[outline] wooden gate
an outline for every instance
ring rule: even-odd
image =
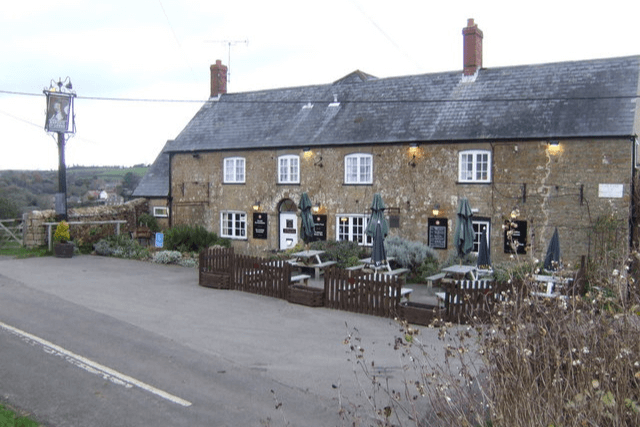
[[[241,291],[278,298],[286,299],[287,293],[287,289],[290,283],[291,269],[291,265],[285,261],[281,260],[276,260],[270,261],[263,258],[248,256],[236,255],[234,264],[233,281],[232,288]]]
[[[23,245],[23,223],[21,219],[4,219],[0,221],[0,248],[7,247],[17,247]]]

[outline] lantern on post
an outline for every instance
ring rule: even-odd
[[[57,82],[51,80],[49,88],[42,90],[46,96],[47,107],[46,111],[45,132],[56,134],[59,158],[58,183],[58,193],[56,194],[55,205],[56,215],[58,220],[67,220],[66,187],[65,142],[67,134],[75,134],[75,120],[74,103],[75,93],[69,77],[63,80],[59,78]]]

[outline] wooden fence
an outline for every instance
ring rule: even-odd
[[[17,247],[23,245],[23,221],[20,219],[2,219],[0,222],[0,247]]]
[[[393,317],[397,315],[401,297],[400,292],[405,280],[397,276],[372,273],[368,274],[360,271],[349,271],[338,268],[330,268],[324,272],[325,305],[330,308],[384,317]]]
[[[509,284],[485,280],[458,280],[445,286],[445,291],[444,308],[442,314],[443,319],[451,322],[462,323],[469,323],[472,319],[483,321],[489,319],[496,303],[506,300],[506,293],[513,287]],[[515,294],[509,293],[509,297],[513,298]]]
[[[284,260],[269,260],[262,258],[234,254],[233,248],[211,248],[199,253],[199,282],[201,286],[223,289],[231,289],[283,299],[296,303],[312,306],[321,306],[348,311],[386,317],[397,316],[400,293],[404,280],[396,276],[352,272],[337,268],[326,269],[324,277],[324,289],[291,284],[291,278],[293,267]]]

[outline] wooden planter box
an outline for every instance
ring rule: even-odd
[[[408,301],[406,302],[401,302],[399,306],[399,314],[401,318],[412,324],[427,326],[431,323],[433,319],[440,316],[440,310],[438,306]]]
[[[55,257],[62,258],[72,258],[74,251],[75,247],[73,243],[67,243],[69,242],[65,243],[55,243],[54,247],[54,251]]]
[[[324,289],[315,288],[301,285],[291,285],[288,290],[288,294],[287,299],[289,302],[313,307],[320,307],[324,306]]]
[[[231,289],[231,278],[229,273],[225,273],[207,272],[201,270],[199,274],[199,284],[200,286],[218,289]]]

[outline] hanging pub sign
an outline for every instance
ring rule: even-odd
[[[314,240],[319,241],[317,240],[327,241],[327,215],[313,215],[314,227]]]
[[[266,213],[253,213],[253,239],[267,239],[268,218]]]
[[[428,218],[428,246],[434,249],[447,249],[448,221],[446,218]]]
[[[520,254],[526,254],[527,236],[527,221],[510,221],[505,221],[504,242],[504,253],[508,253],[511,254],[515,253]],[[516,226],[512,228],[513,232],[511,235],[511,241],[508,236],[509,226],[509,222],[512,222]],[[512,241],[516,251],[514,252],[511,242]]]
[[[51,91],[45,91],[47,102],[47,110],[45,126],[45,130],[48,132],[73,133],[75,132],[74,116],[74,106],[73,102],[74,98],[74,94]]]

